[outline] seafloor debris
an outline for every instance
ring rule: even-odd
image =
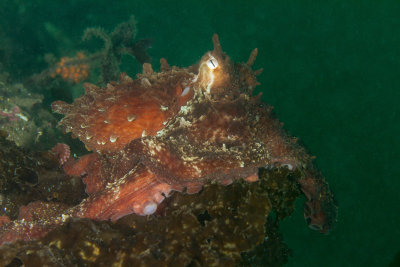
[[[42,95],[28,91],[22,84],[9,84],[7,80],[7,75],[0,75],[0,129],[8,133],[7,139],[15,142],[17,146],[21,146],[26,148],[41,147],[45,147],[49,145],[49,141],[55,140],[54,131],[55,120],[52,114],[41,106],[41,103],[43,99]]]
[[[52,201],[71,205],[79,203],[84,196],[85,198],[84,187],[79,177],[72,178],[65,175],[58,167],[58,158],[50,152],[36,153],[28,152],[28,150],[16,147],[14,143],[5,139],[9,135],[5,132],[0,130],[0,216],[6,216],[12,219],[17,219],[21,207],[25,206],[34,201]]]

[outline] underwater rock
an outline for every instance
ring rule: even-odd
[[[290,253],[277,232],[278,219],[272,223],[267,221],[267,217],[271,210],[276,210],[277,218],[290,214],[294,208],[294,202],[299,194],[296,183],[298,172],[294,174],[284,168],[277,170],[264,170],[260,175],[260,181],[253,183],[238,181],[228,186],[212,183],[206,184],[201,192],[192,195],[175,193],[165,201],[155,215],[146,217],[133,214],[125,217],[114,223],[71,218],[63,225],[52,231],[40,240],[24,242],[20,241],[0,247],[0,265],[18,262],[27,266],[39,266],[60,264],[66,266],[112,266],[116,265],[151,266],[157,265],[170,266],[234,266],[238,264],[257,266],[261,262],[269,262],[273,266],[279,266],[286,261]],[[279,191],[273,185],[280,186]]]
[[[51,152],[29,152],[28,150],[17,147],[13,142],[6,140],[7,133],[0,131],[0,216],[6,216],[12,219],[17,219],[21,207],[35,201],[48,201],[61,202],[68,205],[77,205],[85,196],[82,180],[76,177],[70,177],[64,174],[58,166],[57,158]]]
[[[21,84],[9,84],[6,75],[2,74],[0,77],[0,130],[7,132],[7,139],[13,141],[18,146],[26,148],[32,148],[45,147],[49,145],[49,141],[55,140],[54,131],[54,126],[56,122],[54,117],[48,110],[44,109],[41,105],[43,99],[42,95],[31,92]]]

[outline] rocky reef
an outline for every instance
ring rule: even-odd
[[[61,203],[68,205],[78,204],[85,195],[84,190],[84,186],[80,178],[72,178],[64,174],[58,167],[58,162],[56,157],[50,152],[31,152],[26,149],[18,147],[12,142],[6,139],[10,135],[4,131],[0,131],[0,215],[3,218],[17,219],[20,211],[20,208],[34,201],[49,201]]]
[[[52,114],[41,106],[43,96],[39,94],[31,92],[20,83],[10,83],[6,74],[0,74],[0,130],[7,132],[7,139],[15,142],[19,146],[27,148],[32,148],[45,147],[49,145],[49,141],[55,140],[54,131],[54,126],[56,122]]]
[[[295,200],[299,195],[297,179],[301,176],[300,172],[291,172],[286,168],[270,170],[260,169],[260,181],[252,183],[238,181],[228,186],[208,182],[200,193],[191,195],[176,193],[163,202],[156,214],[146,217],[133,214],[125,217],[114,223],[104,221],[100,222],[87,219],[69,218],[65,224],[56,228],[43,238],[33,241],[20,241],[0,247],[0,266],[23,266],[123,266],[128,265],[153,266],[157,264],[172,266],[234,266],[238,264],[252,266],[279,266],[286,262],[290,252],[282,240],[278,232],[279,221],[293,211]],[[39,200],[44,193],[39,190],[47,183],[46,188],[63,180],[64,184],[44,197],[48,198],[57,194],[57,202],[73,206],[73,200],[83,198],[82,184],[72,178],[63,177],[54,164],[45,164],[48,172],[33,168],[30,177],[36,177],[35,181],[29,182],[32,193],[28,194],[32,200]],[[29,153],[25,153],[3,139],[7,146],[1,146],[1,152],[6,155],[19,153],[19,162],[35,161]],[[2,186],[2,201],[9,202],[6,198],[7,193],[17,189],[21,177],[9,177],[6,184]],[[9,216],[13,217],[18,206],[23,206],[29,199],[14,199],[15,207],[9,208]],[[50,154],[43,153],[41,157],[35,157],[45,162],[54,162]],[[58,175],[46,175],[51,171]],[[276,216],[269,216],[273,212]]]

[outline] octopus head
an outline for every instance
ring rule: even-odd
[[[198,72],[193,82],[199,86],[205,93],[215,95],[226,95],[245,92],[251,92],[258,83],[256,77],[262,70],[253,71],[251,68],[259,51],[255,48],[251,53],[247,63],[233,63],[230,59],[222,50],[216,33],[213,37],[214,50],[207,52],[202,58],[198,66]]]
[[[197,77],[195,78],[195,82],[199,84],[202,89],[208,94],[213,93],[217,93],[223,89],[229,87],[230,83],[230,73],[232,72],[232,68],[229,57],[224,53],[222,52],[220,44],[217,35],[214,35],[213,40],[214,46],[214,50],[206,53],[202,58],[199,64],[198,73]]]

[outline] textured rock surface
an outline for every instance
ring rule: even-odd
[[[295,177],[286,169],[271,171],[262,171],[259,182],[249,183],[242,181],[236,182],[229,186],[214,184],[206,184],[201,192],[193,195],[175,194],[168,199],[159,210],[157,214],[147,217],[132,215],[127,216],[115,223],[105,222],[95,222],[88,219],[69,219],[65,225],[59,227],[40,240],[24,242],[19,241],[13,244],[0,246],[0,266],[13,262],[26,264],[26,266],[58,265],[71,266],[123,266],[127,264],[145,266],[163,265],[174,266],[233,266],[240,263],[244,265],[259,266],[267,262],[272,266],[278,266],[285,262],[289,253],[277,232],[278,219],[292,213],[294,201],[299,194]],[[267,220],[267,216],[274,209],[277,217]]]
[[[15,142],[17,146],[28,148],[48,147],[50,141],[55,140],[54,131],[55,119],[52,114],[41,106],[43,96],[39,94],[31,92],[21,84],[10,84],[6,74],[0,74],[0,130],[7,132],[7,139]]]
[[[61,202],[68,205],[73,205],[79,203],[85,195],[83,182],[78,177],[72,178],[66,175],[59,169],[57,160],[52,154],[47,152],[39,153],[33,153],[21,148],[16,147],[14,143],[5,139],[8,134],[0,131],[0,206],[1,216],[7,216],[12,219],[16,219],[18,215],[20,207],[28,204],[34,201],[48,201]]]

